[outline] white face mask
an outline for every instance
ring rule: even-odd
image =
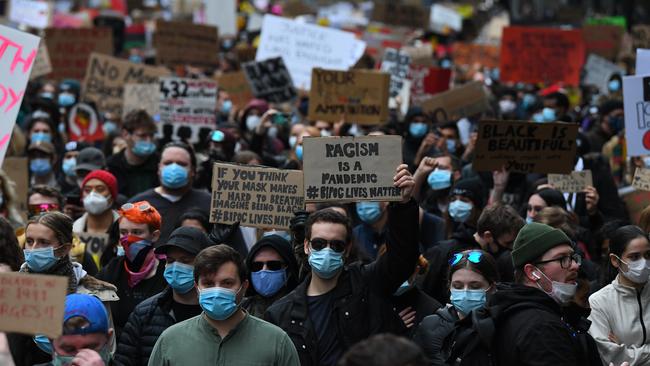
[[[92,215],[98,215],[105,212],[109,208],[108,199],[105,197],[93,191],[84,197],[83,202],[84,207],[87,212]]]
[[[248,115],[246,119],[246,126],[248,130],[249,131],[253,132],[257,127],[260,123],[261,120],[259,116],[252,115]]]
[[[623,271],[619,265],[619,271],[628,279],[633,282],[637,284],[643,284],[647,282],[649,278],[650,274],[649,262],[643,258],[628,263],[617,257],[618,260],[623,263],[628,267],[628,271]]]
[[[552,285],[552,289],[550,293],[546,292],[539,284],[539,282],[536,282],[537,286],[548,295],[561,305],[564,305],[570,302],[574,297],[577,290],[577,283],[573,284],[564,283],[550,280],[542,271],[537,268],[537,271],[543,275]]]

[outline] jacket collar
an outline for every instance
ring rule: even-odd
[[[626,297],[630,296],[631,297],[637,297],[637,288],[631,287],[624,285],[619,282],[619,278],[620,274],[618,274],[611,284],[616,291],[618,293],[622,296]],[[650,286],[645,285],[640,292],[644,295],[650,291]]]

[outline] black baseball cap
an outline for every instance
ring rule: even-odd
[[[194,227],[179,227],[172,232],[167,242],[159,246],[154,251],[159,254],[165,254],[168,249],[172,247],[176,247],[184,250],[194,255],[198,254],[202,250],[213,244],[208,238],[204,232]]]

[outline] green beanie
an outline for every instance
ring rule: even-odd
[[[544,224],[533,222],[524,226],[519,232],[516,238],[513,246],[512,257],[514,268],[519,268],[524,265],[540,258],[549,250],[561,244],[571,244],[572,242],[566,234],[560,230]]]

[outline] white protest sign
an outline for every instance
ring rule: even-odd
[[[636,49],[636,66],[635,70],[636,75],[643,75],[650,74],[650,49]]]
[[[396,98],[389,98],[389,109],[395,109],[399,107],[401,114],[405,116],[408,113],[409,105],[410,107],[411,89],[412,84],[411,80],[404,80],[402,84],[402,88]],[[400,103],[396,102],[398,97],[400,99]]]
[[[594,54],[590,54],[584,67],[585,69],[585,77],[582,84],[593,85],[599,88],[601,94],[609,94],[608,83],[613,76],[617,74],[621,76],[625,75],[625,70],[615,64],[600,56]]]
[[[435,4],[431,6],[430,19],[430,25],[433,30],[440,33],[448,34],[450,30],[458,32],[462,31],[462,16],[455,10],[439,4]]]
[[[205,0],[203,1],[205,8],[205,23],[211,25],[218,26],[219,36],[237,36],[237,0],[221,0],[217,1],[211,0]]]
[[[401,193],[399,188],[394,187],[393,180],[397,166],[401,164],[402,154],[402,140],[400,136],[363,136],[361,137],[328,137],[314,138],[308,137],[303,140],[303,162],[305,197],[305,202],[318,202],[335,201],[339,202],[362,201],[396,201],[401,199]]]
[[[169,125],[173,126],[173,135],[181,139],[195,143],[199,141],[202,134],[206,135],[216,127],[216,110],[217,88],[216,81],[208,79],[201,80],[197,79],[189,79],[174,77],[160,77],[160,102],[159,106],[160,116],[159,130],[164,135]]]
[[[124,84],[124,100],[122,108],[122,118],[124,119],[128,113],[134,110],[144,109],[151,117],[159,115],[160,99],[160,88],[159,84]]]
[[[628,156],[638,156],[650,154],[650,75],[648,76],[629,76],[623,77],[623,85],[625,128],[625,134]]]
[[[4,158],[20,106],[24,95],[26,86],[38,51],[39,37],[0,25],[0,165]]]
[[[410,61],[411,61],[410,55],[405,52],[402,52],[392,48],[387,48],[384,53],[380,70],[389,73],[391,77],[389,92],[389,96],[393,98],[399,94],[403,87],[404,81],[408,78]]]
[[[12,0],[10,6],[9,19],[14,22],[27,25],[34,28],[43,29],[49,26],[52,15],[52,3],[48,1],[26,0]]]
[[[296,21],[271,15],[265,15],[259,45],[256,55],[256,62],[276,57],[282,57],[291,75],[294,84],[298,89],[309,90],[311,83],[312,68],[322,68],[332,70],[346,71],[355,64],[362,55],[365,49],[365,42],[357,40],[353,33],[328,28],[310,24],[300,23]]]

